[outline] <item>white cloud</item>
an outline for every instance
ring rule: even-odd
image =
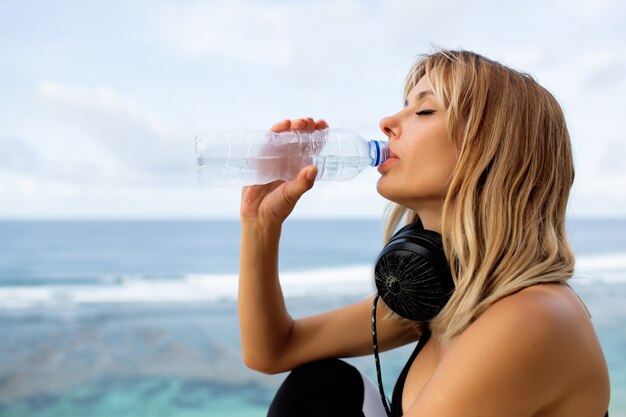
[[[28,42],[3,45],[2,65],[10,70],[0,82],[0,108],[0,215],[62,213],[80,215],[140,216],[237,215],[240,190],[198,190],[193,171],[193,137],[201,130],[217,128],[264,128],[285,117],[324,117],[333,127],[352,128],[367,137],[381,138],[377,120],[399,109],[402,81],[416,53],[431,51],[430,42],[445,47],[470,49],[533,75],[561,101],[569,124],[576,158],[577,172],[571,214],[626,215],[626,176],[622,159],[626,133],[622,125],[622,97],[626,96],[626,59],[623,50],[625,6],[619,0],[579,1],[552,0],[528,3],[448,0],[426,4],[409,0],[361,2],[355,0],[291,2],[238,0],[223,2],[192,0],[181,2],[165,0],[147,7],[140,1],[75,9],[90,14],[55,14],[54,32],[49,20],[28,21],[29,33],[20,33],[21,24],[1,29],[8,39],[26,38]],[[380,215],[385,202],[375,191],[376,172],[372,170],[347,183],[319,183],[299,204],[294,216]],[[92,29],[78,23],[98,14],[103,20]],[[27,16],[28,12],[17,13],[22,5],[11,5],[13,16]]]
[[[205,63],[215,73],[233,71],[244,80],[275,70],[275,90],[309,87],[321,94],[333,88],[340,94],[346,85],[387,84],[403,71],[394,66],[394,57],[407,63],[422,45],[414,45],[399,53],[394,50],[393,30],[394,25],[385,2],[375,6],[354,0],[294,2],[264,2],[245,0],[218,3],[198,1],[177,4],[167,3],[157,8],[150,20],[152,40],[167,53],[179,59],[189,59],[190,64]]]
[[[36,151],[26,142],[21,138],[14,136],[0,136],[0,170],[6,170],[24,172],[33,172],[38,170],[39,161],[39,157]]]
[[[34,177],[25,175],[0,173],[0,199],[3,203],[0,207],[0,218],[66,218],[70,219],[109,218],[166,218],[170,217],[187,218],[225,217],[237,211],[237,195],[241,190],[227,190],[218,194],[206,192],[196,187],[182,187],[162,185],[158,187],[102,183],[97,185],[62,181],[41,177]]]
[[[103,86],[94,88],[69,86],[56,82],[45,81],[39,84],[38,91],[50,110],[57,114],[63,121],[80,127],[86,135],[107,149],[130,169],[140,174],[156,177],[152,182],[159,182],[179,176],[188,176],[193,170],[194,157],[193,136],[185,136],[179,132],[168,129],[161,124],[156,116],[145,110],[135,101],[124,97],[109,87]],[[87,157],[97,159],[97,155],[87,155]]]
[[[553,10],[558,11],[566,18],[575,18],[584,19],[591,23],[601,25],[617,23],[624,13],[623,3],[619,0],[580,0],[576,1],[566,0],[553,0],[552,3],[554,6]]]
[[[288,7],[249,1],[235,3],[227,2],[197,2],[163,4],[156,12],[154,37],[168,47],[172,53],[199,58],[208,56],[218,59],[228,59],[241,64],[280,66],[290,61],[297,52],[295,44],[289,32],[289,22],[292,18]]]

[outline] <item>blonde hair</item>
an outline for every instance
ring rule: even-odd
[[[464,330],[494,303],[531,285],[543,283],[560,283],[566,285],[574,270],[574,254],[566,238],[565,217],[569,194],[574,178],[574,171],[570,140],[562,110],[556,99],[528,74],[519,72],[470,51],[440,50],[432,54],[420,56],[407,76],[404,89],[404,98],[424,75],[431,81],[436,97],[446,110],[448,130],[458,154],[457,164],[451,175],[443,204],[442,225],[444,248],[453,276],[455,291],[443,310],[430,323],[432,332],[446,344]],[[385,211],[385,243],[389,240],[403,218],[406,225],[418,219],[417,212],[392,202]]]

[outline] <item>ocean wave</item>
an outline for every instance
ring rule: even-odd
[[[595,283],[626,283],[626,253],[611,253],[609,254],[600,254],[580,256],[576,257],[575,270],[573,281],[576,284],[589,285]]]
[[[159,279],[144,277],[140,275],[104,276],[97,280],[97,284],[83,283],[69,284],[0,286],[0,309],[15,309],[61,305],[101,304],[118,303],[176,303],[230,301],[235,301],[237,297],[238,274],[190,274],[177,279]],[[364,296],[374,292],[373,269],[372,265],[356,265],[343,267],[284,272],[280,274],[280,281],[285,297],[336,295],[347,295]],[[609,283],[626,283],[626,254],[600,254],[583,256],[577,258],[575,275],[573,279],[574,284],[586,285],[598,282]]]
[[[140,276],[124,276],[103,281],[102,285],[0,286],[0,309],[16,309],[59,305],[125,303],[167,303],[212,302],[223,300],[233,301],[237,299],[238,274],[189,274],[177,280],[167,279],[147,279]],[[366,295],[374,290],[372,266],[347,266],[349,267],[322,269],[298,272],[286,272],[281,274],[280,281],[285,297],[329,295]]]
[[[576,271],[579,271],[587,273],[592,273],[598,271],[626,271],[626,253],[611,253],[609,254],[601,254],[580,256],[576,258]]]

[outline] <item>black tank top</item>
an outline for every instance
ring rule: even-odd
[[[392,417],[400,417],[403,415],[402,404],[402,394],[408,372],[413,362],[431,336],[431,332],[427,325],[423,325],[423,332],[415,348],[408,361],[401,372],[395,385],[392,396],[391,409],[391,413]]]
[[[400,417],[403,415],[402,406],[402,396],[406,378],[410,368],[413,362],[431,336],[431,332],[428,326],[424,326],[423,333],[419,340],[417,345],[399,376],[394,388],[392,396],[391,409],[391,413],[392,417]],[[604,417],[609,417],[608,409]]]

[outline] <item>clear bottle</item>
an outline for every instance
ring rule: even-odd
[[[379,166],[388,156],[388,142],[372,140],[368,141],[352,131],[341,129],[325,129],[311,132],[299,131],[291,131],[278,133],[260,130],[216,131],[201,133],[196,138],[196,166],[199,184],[208,187],[242,186],[267,183],[277,180],[294,180],[301,168],[314,164],[318,169],[316,181],[334,180],[343,181],[351,179],[370,166]]]

